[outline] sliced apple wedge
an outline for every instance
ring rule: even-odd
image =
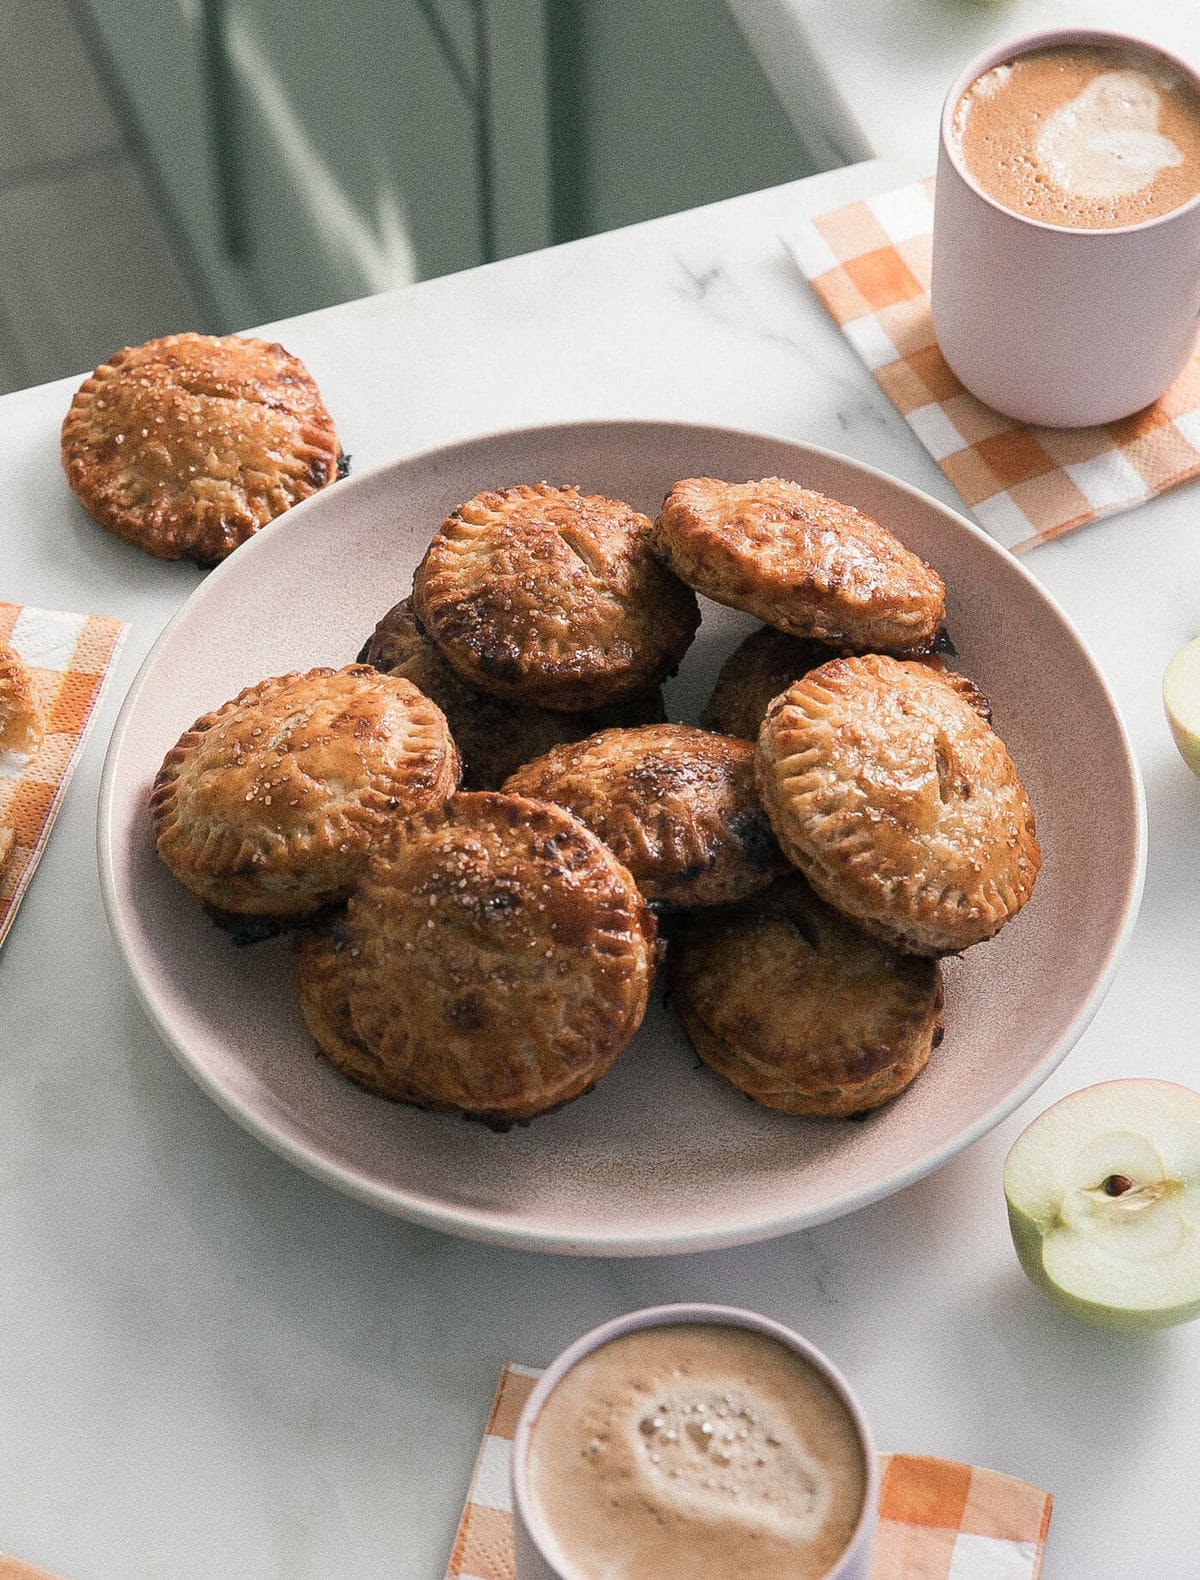
[[[1194,773],[1200,776],[1200,638],[1196,638],[1177,652],[1167,666],[1163,680],[1163,702],[1171,730],[1181,756]]]
[[[1136,1331],[1168,1326],[1200,1317],[1200,1093],[1173,1083],[1147,1078],[1100,1083],[1069,1095],[1044,1112],[1018,1137],[1005,1162],[1004,1185],[1011,1231],[1020,1262],[1030,1279],[1076,1316],[1107,1327]]]

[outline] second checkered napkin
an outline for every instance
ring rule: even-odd
[[[880,1456],[881,1481],[878,1528],[870,1580],[1038,1580],[1051,1509],[1050,1494],[1011,1477],[942,1459],[897,1455]],[[511,1364],[504,1369],[492,1407],[445,1580],[515,1580],[509,1487],[510,1454],[517,1422],[539,1372]]]
[[[89,725],[127,628],[118,620],[0,603],[0,641],[11,644],[29,671],[40,705],[44,726],[43,742],[28,762],[0,760],[0,825],[13,829],[16,844],[0,870],[0,944],[4,940],[47,841],[80,752]]]
[[[1120,422],[1084,429],[1045,429],[1021,425],[984,406],[964,389],[944,361],[935,339],[929,298],[934,186],[932,179],[881,194],[797,225],[785,239],[806,278],[884,390],[986,530],[1016,553],[1143,501],[1200,474],[1200,350],[1176,382],[1154,405]]]

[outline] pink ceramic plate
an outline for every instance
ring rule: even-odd
[[[921,493],[849,459],[780,438],[680,424],[611,421],[511,432],[445,447],[339,484],[301,505],[240,549],[203,583],[159,641],[128,695],[108,753],[100,806],[100,863],[109,919],[153,1021],[201,1086],[245,1127],[301,1167],[377,1206],[439,1229],[529,1249],[596,1254],[660,1253],[710,1248],[769,1236],[844,1214],[926,1175],[996,1124],[1047,1077],[1081,1033],[1101,1001],[1135,917],[1144,866],[1144,811],[1135,761],[1111,696],[1074,630],[1026,571],[976,527]],[[351,661],[383,611],[409,591],[412,571],[443,514],[479,489],[547,478],[618,496],[653,515],[673,480],[701,473],[734,480],[781,474],[865,509],[941,570],[948,587],[948,619],[963,669],[982,685],[1032,798],[1046,860],[1032,903],[998,939],[946,964],[946,1040],[914,1087],[864,1122],[800,1121],[759,1109],[700,1066],[660,995],[639,1035],[592,1094],[509,1135],[373,1099],[317,1058],[292,999],[286,942],[238,950],[204,918],[155,857],[146,812],[147,790],[165,752],[194,718],[265,675]],[[694,720],[723,658],[754,622],[707,603],[700,632],[667,696],[671,717]]]

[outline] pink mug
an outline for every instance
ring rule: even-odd
[[[952,85],[942,111],[935,208],[931,294],[934,324],[942,355],[961,383],[984,403],[1020,422],[1050,427],[1080,427],[1114,421],[1138,411],[1162,395],[1184,367],[1195,346],[1200,299],[1200,195],[1175,210],[1132,226],[1099,229],[1064,228],[1013,213],[982,191],[966,171],[955,150],[952,122],[960,97],[982,72],[1013,58],[1042,48],[1065,45],[1106,46],[1154,54],[1200,89],[1198,72],[1170,52],[1129,35],[1086,29],[1064,29],[1033,34],[996,47],[969,64]]]
[[[877,1455],[862,1410],[844,1378],[821,1352],[793,1331],[770,1319],[746,1310],[706,1304],[678,1304],[643,1309],[615,1319],[586,1333],[568,1348],[545,1371],[526,1402],[515,1431],[511,1462],[511,1488],[516,1580],[576,1580],[576,1569],[557,1552],[553,1535],[538,1518],[527,1488],[526,1469],[531,1432],[550,1393],[574,1365],[599,1347],[631,1331],[671,1324],[711,1324],[746,1328],[774,1339],[798,1353],[827,1381],[845,1405],[857,1431],[865,1460],[866,1484],[863,1509],[851,1541],[825,1580],[867,1580],[877,1521],[879,1478]]]

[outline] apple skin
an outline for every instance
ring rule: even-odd
[[[1200,1124],[1200,1094],[1179,1084],[1148,1078],[1134,1078],[1100,1083],[1068,1095],[1036,1118],[1017,1139],[1005,1162],[1005,1190],[1010,1231],[1021,1267],[1032,1282],[1068,1314],[1102,1328],[1130,1333],[1155,1331],[1200,1318],[1200,1289],[1195,1299],[1151,1310],[1107,1305],[1078,1296],[1058,1286],[1047,1273],[1044,1256],[1047,1239],[1045,1222],[1013,1200],[1010,1173],[1014,1158],[1031,1132],[1094,1100],[1098,1093],[1104,1103],[1114,1098],[1121,1103],[1140,1090],[1153,1094],[1154,1101],[1180,1105],[1190,1113],[1190,1124]]]
[[[1193,773],[1200,777],[1200,638],[1196,638],[1177,652],[1168,665],[1163,678],[1163,703],[1173,738],[1181,756]]]

